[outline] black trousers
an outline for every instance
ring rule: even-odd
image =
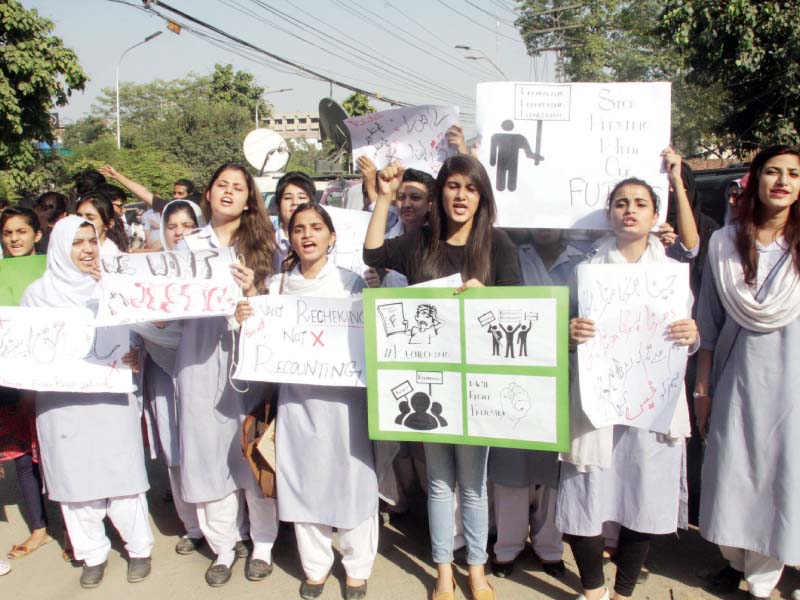
[[[651,536],[622,527],[620,533],[616,557],[617,571],[614,589],[616,593],[625,596],[631,596],[649,549]],[[568,538],[579,572],[583,589],[596,589],[604,586],[605,580],[603,569],[603,539],[601,535],[591,537],[570,535]]]

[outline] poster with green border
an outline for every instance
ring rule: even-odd
[[[16,258],[5,258],[0,261],[0,306],[18,306],[22,296],[29,285],[44,274],[46,266],[46,255],[36,255]]]
[[[393,288],[364,290],[365,347],[367,371],[369,434],[373,440],[423,441],[565,452],[569,447],[568,339],[569,297],[568,287],[475,287],[455,296],[453,288]]]

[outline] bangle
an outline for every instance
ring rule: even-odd
[[[694,399],[703,398],[707,398],[710,396],[706,393],[704,393],[695,391],[695,392],[691,393]]]

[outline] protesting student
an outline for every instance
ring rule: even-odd
[[[672,533],[680,526],[686,526],[680,517],[685,515],[684,479],[685,439],[690,433],[688,405],[682,388],[667,435],[637,427],[617,425],[595,429],[581,409],[577,380],[573,377],[571,388],[570,451],[562,456],[555,525],[568,537],[579,571],[583,590],[580,600],[607,600],[612,597],[604,585],[602,524],[612,522],[621,525],[617,553],[617,570],[613,599],[622,600],[631,597],[650,544],[650,535]],[[613,234],[598,242],[596,253],[586,261],[590,264],[631,264],[654,265],[670,262],[660,241],[649,233],[657,222],[659,208],[657,196],[646,182],[631,177],[618,183],[609,196],[607,213]],[[684,319],[670,324],[667,335],[678,345],[692,347],[699,340],[694,320]],[[570,322],[570,336],[573,345],[585,342],[595,336],[595,323],[589,318],[573,318]],[[692,308],[690,298],[686,311]]]
[[[275,227],[278,252],[276,256],[276,271],[280,270],[282,262],[291,252],[290,233],[288,229],[289,220],[298,206],[304,203],[315,201],[315,186],[313,181],[307,174],[297,171],[289,171],[281,177],[276,186],[276,199],[278,210],[278,218]]]
[[[795,359],[800,354],[800,211],[800,151],[780,145],[758,152],[750,166],[748,181],[738,201],[733,222],[712,235],[697,314],[702,338],[694,396],[697,425],[706,440],[700,507],[700,533],[718,545],[729,565],[710,579],[710,587],[717,593],[735,592],[744,578],[751,598],[768,598],[780,579],[784,564],[800,564],[800,508],[797,492],[800,487],[800,470],[797,465],[800,419],[798,408],[800,377]]]
[[[3,476],[3,462],[14,461],[18,484],[22,492],[22,511],[31,532],[29,537],[20,544],[15,544],[7,554],[8,559],[18,559],[26,556],[43,545],[53,541],[47,531],[47,519],[38,454],[34,433],[35,421],[33,399],[30,394],[13,388],[0,387],[0,480]],[[6,258],[12,258],[32,256],[36,254],[36,245],[42,237],[42,230],[35,212],[27,208],[9,207],[2,211],[0,222],[3,252]]]
[[[35,201],[33,209],[37,216],[42,230],[42,238],[37,244],[37,251],[41,253],[46,253],[48,246],[50,232],[57,221],[67,216],[67,209],[68,201],[66,196],[57,192],[50,191],[42,194]]]
[[[86,588],[96,587],[102,580],[111,544],[105,534],[103,520],[107,515],[120,533],[129,557],[127,580],[135,583],[147,577],[151,570],[150,557],[154,541],[149,523],[146,493],[149,486],[145,466],[138,405],[128,393],[82,393],[38,392],[36,396],[36,421],[45,481],[50,499],[59,502],[76,559],[85,562],[79,583]],[[57,223],[52,232],[45,275],[28,286],[20,305],[34,307],[85,307],[96,311],[99,295],[98,284],[94,277],[99,277],[99,242],[94,226],[80,217],[67,217]],[[123,360],[135,371],[138,367],[137,351],[130,351]]]
[[[141,323],[131,327],[142,338],[144,347],[142,380],[145,403],[144,407],[151,433],[151,450],[156,446],[155,437],[167,467],[174,505],[186,532],[176,544],[175,551],[179,554],[190,554],[196,550],[203,538],[194,504],[185,501],[181,485],[180,440],[178,428],[178,409],[174,390],[175,362],[183,327],[182,320],[163,323]],[[167,204],[164,210],[161,228],[161,244],[165,251],[174,250],[182,238],[205,223],[199,206],[188,200],[175,200]]]
[[[364,263],[375,268],[390,268],[406,276],[411,285],[460,273],[465,283],[458,291],[473,287],[499,285],[520,285],[519,264],[515,248],[505,233],[493,227],[496,214],[496,207],[488,175],[477,159],[459,154],[446,160],[436,179],[428,226],[389,240],[384,239],[388,212],[402,181],[404,168],[398,163],[393,163],[379,173],[379,195],[368,227],[364,249]],[[494,599],[494,591],[484,574],[488,530],[487,463],[488,447],[426,443],[425,450],[429,478],[428,503],[433,559],[437,566],[437,581],[433,600],[453,600],[455,593],[455,580],[452,566],[454,518],[453,497],[456,483],[460,494],[469,569],[469,586],[475,599],[484,600]]]
[[[97,232],[100,255],[112,255],[128,251],[128,239],[121,221],[113,209],[112,201],[106,192],[95,189],[83,195],[76,204],[76,214],[92,224]]]
[[[306,578],[300,586],[300,597],[307,599],[320,597],[334,561],[332,542],[333,528],[337,529],[346,575],[345,596],[346,600],[357,600],[366,596],[367,584],[378,549],[378,486],[374,466],[373,450],[368,433],[365,389],[295,384],[282,384],[279,393],[275,440],[277,461],[276,476],[280,521],[293,522],[300,558]],[[360,276],[337,266],[328,257],[337,241],[334,226],[328,213],[316,203],[310,202],[297,207],[288,222],[291,250],[284,263],[284,272],[271,278],[268,293],[318,297],[347,297],[359,294],[366,285]],[[244,301],[238,307],[237,316],[240,320],[250,315],[250,306]]]
[[[278,527],[275,500],[264,497],[242,454],[240,434],[245,416],[260,403],[262,386],[252,383],[243,390],[236,389],[229,377],[237,341],[228,320],[222,317],[192,319],[185,321],[175,364],[180,446],[181,486],[184,501],[197,504],[200,529],[216,557],[206,573],[206,582],[212,586],[222,586],[231,578],[231,567],[236,557],[235,546],[240,537],[238,525],[242,517],[241,497],[243,492],[249,514],[253,551],[245,567],[245,576],[251,580],[262,580],[272,572],[272,549]],[[244,166],[228,162],[213,173],[202,203],[203,214],[208,224],[197,232],[183,237],[178,248],[193,250],[234,247],[242,262],[232,265],[233,276],[247,297],[265,292],[268,279],[273,273],[276,251],[275,234],[254,180]]]
[[[488,476],[494,495],[494,513],[497,532],[492,569],[497,577],[507,577],[512,571],[515,560],[524,548],[529,535],[536,556],[547,574],[557,577],[565,575],[565,567],[562,559],[563,549],[562,535],[555,525],[555,515],[559,468],[557,453],[516,449],[492,448],[489,455]],[[584,259],[585,254],[567,243],[561,230],[553,229],[530,229],[529,240],[518,248],[523,285],[540,286],[568,286],[578,263]]]

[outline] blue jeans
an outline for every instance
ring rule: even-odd
[[[437,564],[447,564],[453,562],[454,513],[453,498],[456,482],[459,490],[464,534],[467,551],[467,561],[469,565],[484,565],[488,557],[486,552],[488,532],[487,462],[489,449],[487,447],[431,443],[424,443],[429,482],[428,487],[428,500],[429,522],[433,560]]]

